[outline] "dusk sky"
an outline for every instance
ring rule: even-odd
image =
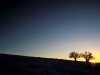
[[[99,0],[33,0],[21,1],[23,0],[16,1],[18,0],[13,1],[9,1],[7,0],[5,3],[4,0],[1,4],[0,9],[1,7],[0,18],[0,53],[12,54],[30,56],[41,57],[52,58],[67,59],[69,60],[70,58],[68,57],[70,52],[75,51],[81,53],[85,51],[87,51],[92,52],[92,53],[96,59],[97,62],[100,62],[100,4]],[[77,60],[81,60],[83,61],[85,60],[80,58]]]

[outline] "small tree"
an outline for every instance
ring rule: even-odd
[[[74,61],[78,60],[76,59],[80,57],[80,54],[74,51],[75,52],[71,52],[69,55],[69,58],[74,58]]]
[[[95,59],[92,54],[93,53],[89,52],[85,51],[85,53],[81,53],[80,56],[84,58],[85,58],[86,62],[88,62],[92,59]]]

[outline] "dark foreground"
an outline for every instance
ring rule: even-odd
[[[56,59],[50,59],[44,58],[34,57],[30,57],[20,56],[14,55],[0,54],[0,75],[100,75],[100,64],[98,63],[94,65],[90,64],[92,63],[78,62],[70,61],[66,60]]]

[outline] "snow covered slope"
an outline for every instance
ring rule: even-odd
[[[100,75],[100,65],[99,63],[94,66],[89,63],[81,62],[76,62],[67,60],[57,59],[46,58],[36,57],[28,57],[24,56],[12,55],[4,54],[0,54],[0,73],[1,73],[0,75]]]

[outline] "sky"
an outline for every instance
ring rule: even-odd
[[[96,56],[96,61],[99,62],[100,62],[100,1],[98,0],[23,0],[7,1],[9,0],[0,2],[1,4],[0,9],[1,7],[0,18],[0,53],[12,54],[19,55],[32,56],[39,57],[54,58],[65,59],[69,60],[72,58],[69,58],[69,53],[75,51],[79,53],[84,53],[84,51],[88,51],[92,53],[95,58]],[[86,61],[82,58],[78,58],[79,61]]]

